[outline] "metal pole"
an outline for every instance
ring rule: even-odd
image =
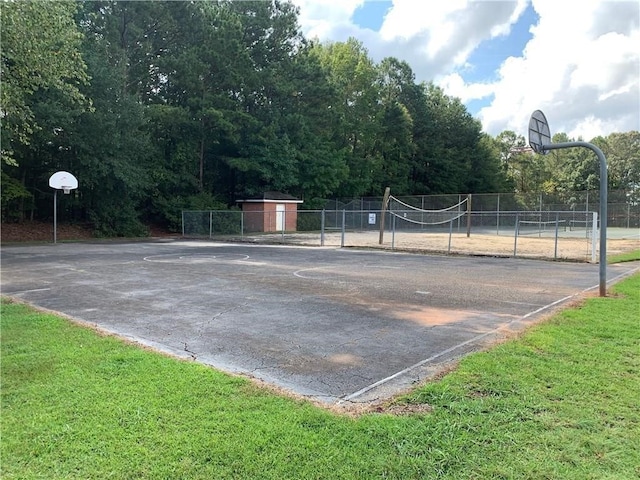
[[[539,238],[541,237],[542,229],[542,193],[540,193],[539,196]]]
[[[519,215],[520,214],[516,213],[515,228],[514,233],[515,231],[514,240],[514,252],[513,256],[516,257],[517,255],[517,242],[519,227]]]
[[[213,229],[213,212],[211,209],[209,212],[209,224],[210,222],[209,229],[209,239],[213,238],[212,237]]]
[[[345,232],[346,224],[345,226],[346,220],[346,210],[343,209],[342,212],[342,222],[341,241],[341,247],[344,247],[345,243]]]
[[[392,240],[391,247],[393,251],[395,247],[395,231],[396,221],[396,217],[397,216],[393,215],[392,220]]]
[[[57,242],[57,190],[58,189],[54,190],[54,224],[53,243],[56,244]]]
[[[585,238],[589,238],[588,226],[589,220],[589,214],[588,210],[585,210]]]
[[[500,214],[500,194],[498,194],[497,199],[497,213],[496,211],[497,219],[497,235],[499,235]]]
[[[471,208],[472,194],[468,194],[467,197],[467,238],[471,237],[470,236],[471,230]]]
[[[558,238],[559,230],[559,212],[556,212],[555,227],[555,236],[554,255],[554,259],[557,259]]]
[[[323,209],[321,213],[321,228],[320,245],[324,247],[325,239],[325,210]]]
[[[592,259],[592,263],[596,263],[597,238],[597,228],[598,216],[597,212],[593,211],[592,214],[592,256],[591,254]]]
[[[586,195],[586,202],[585,211],[587,211],[588,213],[589,207],[589,190],[587,190]]]
[[[541,193],[539,193],[539,210],[541,216],[542,214],[543,198],[543,194]]]
[[[600,164],[600,204],[599,208],[600,226],[600,248],[599,271],[599,294],[602,298],[606,296],[606,275],[607,253],[606,245],[607,235],[607,222],[608,178],[606,158],[601,150],[596,146],[587,142],[577,141],[579,142],[568,142],[553,144],[547,144],[542,146],[543,151],[557,149],[577,147],[583,147],[591,149],[598,157]]]
[[[453,223],[453,221],[450,221],[449,235],[448,246],[448,254],[450,254],[452,237]]]

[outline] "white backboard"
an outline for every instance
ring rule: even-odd
[[[78,188],[78,180],[71,173],[63,171],[58,171],[51,176],[49,180],[49,185],[51,188],[63,190],[67,191]]]
[[[535,152],[544,154],[548,152],[542,147],[551,143],[551,138],[550,129],[546,118],[543,112],[539,110],[535,110],[531,116],[529,124],[529,145]]]

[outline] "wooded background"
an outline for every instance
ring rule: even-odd
[[[410,65],[392,56],[375,64],[359,40],[321,44],[300,34],[296,7],[285,1],[213,1],[192,2],[39,1],[8,1],[1,4],[2,222],[51,219],[53,192],[47,180],[55,171],[66,170],[76,175],[81,186],[70,195],[60,196],[59,220],[90,224],[97,236],[143,236],[151,224],[178,230],[182,209],[223,209],[235,206],[235,200],[275,190],[304,199],[303,208],[320,208],[328,198],[380,195],[388,185],[395,196],[449,193],[538,192],[557,193],[598,189],[599,160],[587,149],[556,150],[543,157],[513,150],[526,144],[523,136],[508,130],[492,138],[459,100],[448,96],[432,83],[417,83]],[[603,149],[609,164],[609,188],[628,192],[629,202],[640,202],[640,133],[633,130],[587,140]],[[580,140],[558,133],[553,142]]]

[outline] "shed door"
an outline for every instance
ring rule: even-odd
[[[283,204],[276,204],[276,230],[279,231],[284,231],[285,229],[285,205]]]

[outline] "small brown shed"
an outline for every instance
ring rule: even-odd
[[[244,230],[247,232],[268,232],[295,231],[297,224],[297,207],[302,201],[290,195],[277,192],[265,192],[262,196],[240,200],[237,201],[242,207],[244,214]]]

